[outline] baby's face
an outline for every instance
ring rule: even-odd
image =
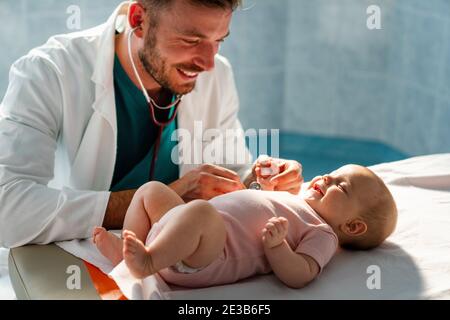
[[[352,165],[347,165],[327,175],[315,177],[311,182],[306,191],[304,199],[324,220],[334,228],[351,220],[357,217],[364,202],[368,198],[366,195],[370,194],[373,183],[370,171],[363,167]]]

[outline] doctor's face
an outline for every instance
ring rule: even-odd
[[[160,9],[154,22],[150,21],[150,25],[145,36],[144,46],[139,52],[139,57],[145,69],[161,86],[179,94],[187,94],[193,90],[198,76],[201,72],[213,70],[214,66],[214,58],[218,51],[220,44],[229,33],[229,27],[232,15],[232,9],[212,8],[194,5],[186,1],[177,0],[167,8]]]

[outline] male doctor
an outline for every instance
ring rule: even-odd
[[[240,0],[140,0],[132,3],[122,3],[105,24],[86,31],[52,37],[47,43],[15,62],[11,68],[9,87],[0,107],[0,246],[15,247],[31,243],[45,244],[56,241],[90,237],[94,226],[102,225],[107,228],[120,229],[128,206],[136,189],[150,180],[157,180],[166,183],[186,200],[198,198],[208,199],[221,194],[245,188],[255,177],[250,163],[231,165],[176,163],[171,158],[173,148],[178,147],[171,137],[177,128],[193,133],[196,120],[202,124],[203,129],[242,129],[238,117],[238,99],[231,68],[227,60],[217,54],[220,44],[229,34],[229,26],[233,11],[240,4]],[[295,193],[299,191],[302,180],[300,163],[285,160],[281,172],[273,181],[277,189]],[[236,146],[244,143],[242,137],[235,141]],[[193,134],[190,143],[198,142]],[[247,158],[252,158],[244,147]]]

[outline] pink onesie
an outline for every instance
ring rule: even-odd
[[[285,217],[289,222],[289,231],[286,239],[288,243],[295,252],[305,254],[315,259],[319,266],[321,271],[335,253],[338,243],[337,237],[330,226],[299,196],[293,195],[287,192],[260,191],[254,190],[243,190],[216,197],[209,201],[223,216],[227,232],[227,238],[224,250],[220,257],[206,267],[194,273],[181,273],[172,268],[163,269],[159,272],[162,278],[168,282],[177,285],[187,287],[204,287],[231,283],[258,274],[265,274],[271,272],[271,268],[265,256],[262,241],[262,231],[269,218],[276,216]],[[153,226],[147,239],[147,243],[151,242],[161,230],[170,217],[170,210],[158,223]]]

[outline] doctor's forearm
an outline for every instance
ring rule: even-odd
[[[107,229],[122,229],[125,216],[127,210],[130,204],[136,190],[124,190],[126,191],[112,192],[111,194],[108,203],[103,223],[103,227]]]

